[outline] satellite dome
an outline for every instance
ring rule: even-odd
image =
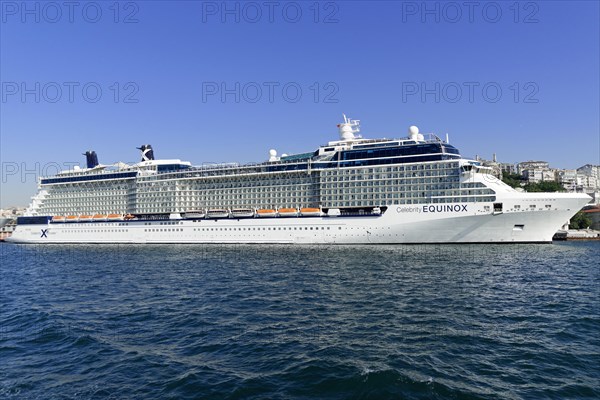
[[[419,131],[418,127],[413,125],[409,127],[409,137],[411,140],[418,141],[423,141],[424,139],[423,135],[419,133]]]
[[[278,161],[277,152],[275,149],[271,149],[270,151],[269,149],[269,162]]]

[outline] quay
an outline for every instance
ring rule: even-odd
[[[600,240],[600,230],[588,229],[570,229],[568,230],[560,230],[553,236],[553,240],[557,241],[574,240]]]

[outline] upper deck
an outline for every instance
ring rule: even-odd
[[[275,150],[271,150],[269,160],[258,163],[241,164],[233,163],[193,166],[189,163],[177,159],[165,160],[155,160],[151,146],[147,145],[142,146],[142,161],[132,165],[120,162],[112,165],[88,164],[89,168],[64,171],[54,176],[41,178],[40,185],[64,184],[82,182],[139,179],[173,179],[227,175],[254,174],[294,171],[359,167],[392,164],[417,163],[461,159],[458,149],[433,134],[422,135],[416,127],[410,127],[408,138],[398,139],[365,139],[357,135],[359,128],[359,121],[347,119],[344,115],[345,122],[339,125],[340,140],[329,142],[312,152],[288,155],[277,156]]]

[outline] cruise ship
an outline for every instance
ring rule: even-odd
[[[361,122],[345,117],[338,127],[339,138],[306,153],[278,156],[276,150],[270,150],[268,159],[260,163],[241,165],[235,163],[197,166],[175,159],[156,159],[151,145],[140,146],[141,161],[135,164],[117,163],[109,165],[100,164],[94,151],[86,151],[87,168],[77,168],[39,179],[39,188],[24,216],[18,219],[16,229],[8,241],[20,243],[269,243],[296,244],[362,244],[551,242],[553,234],[590,200],[589,195],[573,193],[528,193],[517,191],[492,175],[492,171],[475,160],[463,158],[455,146],[433,134],[422,134],[416,126],[410,126],[407,137],[399,139],[368,139],[359,135]]]

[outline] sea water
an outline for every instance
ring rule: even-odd
[[[375,246],[202,245],[0,245],[0,399],[176,398],[253,399],[373,398],[434,399],[525,398],[529,399],[600,398],[600,242],[567,242],[541,245],[405,245]]]

